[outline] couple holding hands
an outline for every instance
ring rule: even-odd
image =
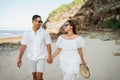
[[[18,57],[17,66],[20,68],[22,64],[22,57],[25,51],[27,51],[27,55],[30,69],[32,73],[33,77],[33,80],[43,80],[43,74],[45,66],[46,60],[47,57],[47,61],[50,65],[52,63],[54,58],[59,54],[60,64],[60,68],[62,69],[63,75],[64,75],[63,80],[79,80],[78,74],[80,69],[80,64],[86,64],[86,63],[83,56],[82,48],[84,47],[85,43],[82,37],[77,35],[76,31],[76,27],[73,21],[71,20],[67,20],[64,25],[64,29],[66,33],[58,37],[57,41],[56,43],[57,47],[53,54],[51,54],[51,39],[49,35],[41,26],[43,22],[42,21],[41,17],[38,15],[34,15],[32,18],[32,20],[33,26],[31,30],[27,31],[26,32],[23,36],[21,42],[21,47],[20,52]],[[48,56],[47,54],[48,52]]]

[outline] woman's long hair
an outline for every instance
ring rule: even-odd
[[[71,20],[67,20],[66,23],[67,21],[70,25],[71,27],[72,25],[72,30],[74,34],[77,34],[76,29],[75,23]]]

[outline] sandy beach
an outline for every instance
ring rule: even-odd
[[[120,62],[120,45],[116,44],[115,40],[104,41],[97,39],[93,39],[85,38],[86,42],[86,44],[84,50],[84,56],[86,60],[88,66],[90,70],[91,75],[89,79],[86,79],[81,76],[81,80],[120,80]],[[21,69],[18,68],[16,64],[17,62],[18,55],[20,47],[20,44],[15,44],[11,43],[13,44],[0,44],[0,80],[32,80],[32,75],[29,70],[28,65],[26,54],[24,55],[23,60],[23,64]],[[56,57],[53,63],[54,64],[46,64],[44,75],[44,80],[62,80],[63,76],[62,77],[62,73],[59,67],[59,59],[60,58]],[[55,42],[56,44],[56,40],[53,40],[52,45],[52,50],[54,51],[56,47]]]

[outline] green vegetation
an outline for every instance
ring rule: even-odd
[[[55,16],[55,14],[65,12],[75,5],[76,4],[78,4],[85,1],[83,0],[74,0],[73,2],[66,5],[66,4],[61,5],[59,8],[53,11],[52,12],[49,16],[50,19],[52,17]]]
[[[111,28],[115,29],[120,28],[120,21],[118,21],[114,18],[107,20],[104,22],[104,24],[107,28]]]

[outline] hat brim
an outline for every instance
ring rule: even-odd
[[[88,66],[83,64],[80,64],[80,71],[81,75],[85,78],[89,78],[90,76],[90,72]]]

